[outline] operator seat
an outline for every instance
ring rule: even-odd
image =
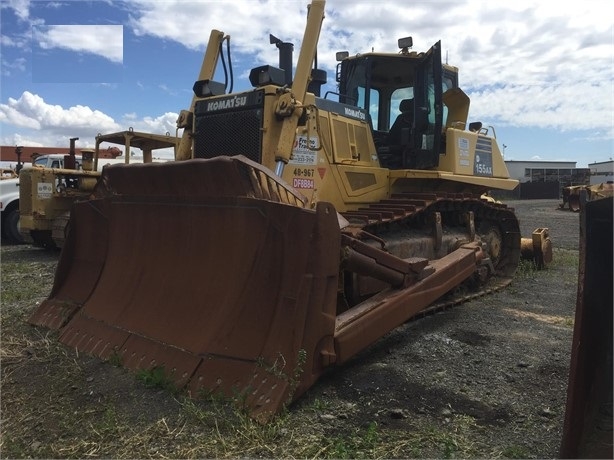
[[[399,107],[400,112],[389,131],[387,143],[389,147],[389,151],[392,157],[390,163],[391,168],[395,166],[399,168],[406,167],[404,160],[404,153],[406,149],[410,147],[411,141],[411,131],[413,127],[414,109],[414,99],[405,99],[400,102]]]

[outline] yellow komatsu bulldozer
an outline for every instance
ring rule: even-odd
[[[411,51],[411,38],[399,40],[400,52],[358,54],[338,53],[337,90],[320,96],[325,73],[314,66],[325,1],[315,0],[310,5],[305,32],[294,75],[282,42],[270,37],[280,50],[280,67],[260,66],[250,72],[251,89],[233,93],[228,83],[213,80],[219,56],[228,37],[222,31],[212,31],[190,109],[181,112],[177,125],[184,130],[175,162],[105,167],[91,200],[72,205],[70,231],[59,262],[52,293],[31,316],[30,323],[60,330],[60,341],[83,352],[120,362],[129,369],[162,369],[169,380],[194,396],[215,392],[239,399],[256,419],[266,420],[306,391],[326,371],[341,364],[397,326],[438,303],[459,301],[454,292],[476,295],[510,283],[522,254],[519,223],[512,209],[482,196],[491,189],[513,190],[518,181],[511,180],[492,132],[478,124],[468,124],[469,99],[458,85],[458,68],[442,64],[440,42],[424,53]]]

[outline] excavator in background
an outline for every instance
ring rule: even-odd
[[[72,205],[69,232],[57,268],[52,292],[28,319],[32,324],[59,330],[61,343],[134,370],[160,369],[171,383],[195,396],[216,392],[240,401],[253,417],[264,422],[311,387],[323,373],[342,364],[400,324],[439,305],[455,303],[510,284],[521,256],[521,236],[514,210],[485,196],[490,189],[512,190],[518,183],[510,178],[492,130],[467,121],[470,99],[458,86],[458,68],[442,63],[440,42],[426,52],[411,51],[411,37],[399,40],[399,53],[337,54],[337,91],[320,96],[326,73],[317,68],[316,50],[324,14],[324,0],[312,0],[294,76],[284,46],[271,36],[280,49],[280,68],[268,65],[253,68],[248,76],[253,89],[232,93],[232,81],[213,81],[218,60],[229,37],[220,31],[212,30],[190,109],[180,113],[177,126],[184,129],[175,160],[164,164],[112,165],[104,169],[90,199]]]
[[[78,138],[71,138],[69,154],[57,159],[51,164],[46,163],[40,164],[36,159],[32,168],[25,168],[21,171],[19,185],[19,232],[23,240],[39,247],[50,248],[63,248],[69,224],[70,210],[73,202],[87,199],[94,189],[104,166],[117,163],[126,164],[136,161],[147,163],[154,160],[152,152],[158,149],[173,149],[173,156],[180,139],[170,136],[139,132],[130,130],[107,134],[99,134],[96,138],[95,150],[81,149],[82,157],[78,159],[75,154],[75,143]],[[124,157],[115,159],[103,158],[101,154],[101,147],[103,143],[119,144],[125,147]],[[140,148],[144,155],[140,158],[131,156],[131,148]]]

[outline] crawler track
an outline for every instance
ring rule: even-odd
[[[469,240],[478,239],[483,242],[494,266],[494,275],[480,283],[473,283],[448,294],[430,307],[424,310],[421,315],[453,306],[501,289],[510,283],[518,265],[520,257],[520,233],[519,224],[513,209],[503,204],[485,200],[475,195],[443,192],[441,193],[402,193],[360,209],[341,214],[350,222],[349,232],[359,236],[361,230],[388,243],[395,239],[405,239],[404,244],[410,247],[416,234],[423,239],[431,240],[436,239],[438,231],[444,234],[459,234]],[[431,224],[434,215],[440,216],[441,227],[439,229]]]

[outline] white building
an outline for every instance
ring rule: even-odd
[[[520,198],[535,199],[539,198],[546,199],[557,198],[561,196],[561,192],[563,188],[571,185],[589,185],[590,171],[588,168],[576,168],[576,161],[524,161],[506,160],[505,163],[511,178],[516,179],[520,181],[520,185],[515,192],[516,196]]]
[[[590,182],[591,185],[603,183],[608,182],[614,182],[614,160],[608,160],[610,161],[592,163],[588,165],[591,173]]]
[[[519,180],[521,183],[528,182],[551,182],[558,181],[562,186],[588,184],[589,169],[585,168],[576,168],[576,161],[525,161],[505,160],[511,178]]]

